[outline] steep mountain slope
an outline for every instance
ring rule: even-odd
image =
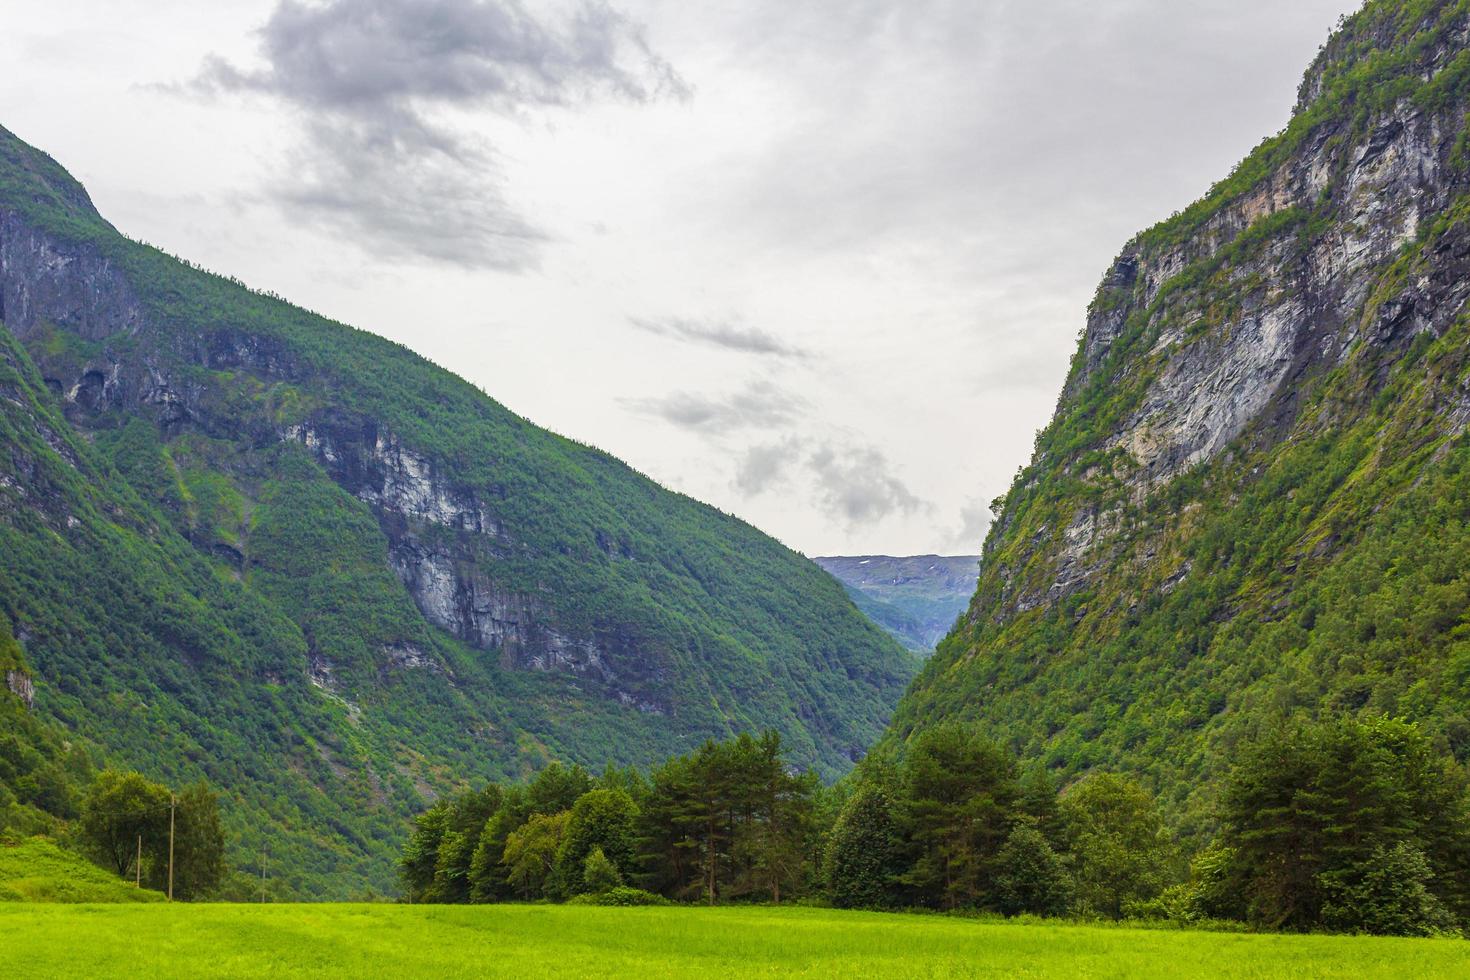
[[[970,556],[950,557],[927,555],[910,557],[869,556],[815,558],[817,563],[842,583],[857,606],[910,650],[928,654],[950,630],[959,615],[966,609],[975,587],[979,558]]]
[[[971,718],[1064,774],[1105,766],[1149,774],[1186,831],[1208,822],[1209,780],[1235,742],[1296,713],[1385,712],[1424,720],[1464,760],[1470,753],[1470,403],[1470,4],[1462,0],[1375,0],[1346,22],[1306,74],[1294,119],[1202,200],[1128,244],[1097,293],[1057,411],[1007,497],[985,547],[978,587],[968,614],[923,670],[895,715],[895,738],[950,717]]]
[[[34,708],[129,764],[176,783],[204,774],[231,794],[244,846],[288,850],[303,893],[340,895],[366,881],[385,886],[402,817],[455,779],[516,773],[553,755],[590,764],[650,762],[711,735],[770,727],[781,730],[798,762],[835,776],[879,734],[915,661],[856,611],[837,583],[806,560],[736,519],[661,488],[609,456],[533,427],[461,380],[392,343],[305,312],[123,238],[95,212],[84,190],[52,160],[0,129],[0,603],[35,677]]]

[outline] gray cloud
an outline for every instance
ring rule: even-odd
[[[805,484],[813,502],[850,531],[878,524],[893,515],[932,511],[932,505],[919,497],[894,473],[884,453],[872,446],[855,445],[840,436],[824,441],[792,436],[777,442],[749,446],[737,464],[732,486],[750,498],[798,482]]]
[[[721,435],[743,429],[774,426],[786,423],[805,410],[805,402],[767,382],[755,382],[736,392],[721,397],[692,392],[676,392],[658,398],[624,399],[622,403],[636,413],[657,418],[684,429],[714,435]]]
[[[638,102],[689,93],[673,67],[651,50],[642,27],[601,0],[573,0],[557,14],[531,13],[517,0],[332,0],[318,5],[282,0],[259,32],[264,68],[243,68],[217,57],[208,57],[193,87],[204,94],[241,93],[271,97],[296,110],[303,119],[302,142],[291,155],[289,172],[269,189],[288,216],[366,238],[388,251],[469,266],[513,270],[535,265],[538,247],[549,236],[508,202],[493,148],[442,120],[449,111],[488,111],[515,118],[539,109],[573,108],[601,100]]]
[[[732,485],[748,497],[756,496],[784,483],[793,465],[797,462],[802,450],[799,441],[791,439],[783,442],[749,447],[738,464]]]
[[[816,478],[819,501],[829,514],[846,524],[849,529],[875,524],[896,513],[910,514],[927,509],[929,505],[912,493],[902,481],[890,472],[888,461],[880,451],[872,447],[843,449],[824,445],[809,456],[808,463]]]
[[[675,317],[654,318],[628,317],[629,323],[638,329],[658,335],[744,353],[799,359],[810,357],[806,351],[788,344],[767,331],[724,321],[699,320]]]
[[[992,516],[988,504],[976,502],[962,508],[960,515],[960,524],[954,535],[954,541],[959,549],[968,553],[979,553],[992,522]]]

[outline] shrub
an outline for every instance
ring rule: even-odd
[[[588,904],[603,906],[631,907],[636,906],[667,906],[673,904],[671,901],[657,894],[630,886],[618,886],[600,894],[584,896]]]
[[[1392,848],[1378,847],[1368,861],[1339,876],[1321,875],[1321,888],[1325,898],[1322,914],[1323,924],[1334,930],[1398,936],[1428,936],[1450,932],[1454,927],[1453,918],[1427,886],[1434,876],[1424,852],[1409,844],[1401,842]]]
[[[583,885],[588,892],[596,894],[606,893],[623,885],[623,879],[618,869],[604,853],[601,847],[595,847],[587,856],[582,875]]]

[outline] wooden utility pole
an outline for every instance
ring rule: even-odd
[[[263,843],[261,854],[261,902],[263,905],[266,901],[266,847]]]
[[[174,882],[174,853],[175,819],[176,797],[171,793],[168,872],[168,901],[173,902]]]
[[[137,839],[137,854],[135,862],[135,887],[141,888],[141,833]]]

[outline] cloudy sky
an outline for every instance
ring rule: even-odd
[[[808,554],[978,552],[991,499],[1004,491],[1050,414],[1095,283],[1130,235],[1188,203],[1287,118],[1301,72],[1351,0],[237,0],[4,0],[0,124],[51,153],[87,184],[101,211],[126,233],[411,346],[539,424],[613,452],[668,485],[740,515]]]

